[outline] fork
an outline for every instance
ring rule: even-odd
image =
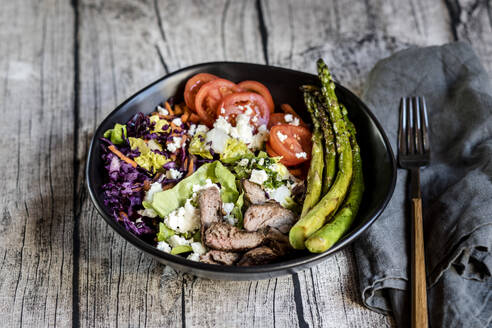
[[[420,168],[426,166],[430,163],[429,124],[426,105],[424,97],[414,97],[410,98],[402,98],[400,108],[398,142],[398,161],[401,168],[406,169],[410,171],[410,192],[412,211],[411,250],[411,328],[417,328],[428,327],[426,284],[425,261],[423,231],[422,208],[422,202],[420,188]]]

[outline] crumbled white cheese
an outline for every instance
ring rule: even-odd
[[[178,232],[183,233],[191,232],[196,230],[200,228],[200,214],[198,209],[194,207],[191,203],[191,199],[188,199],[183,207],[178,208],[172,212],[164,219],[164,223],[171,229]]]
[[[210,187],[214,187],[218,188],[217,184],[212,183],[211,179],[206,179],[205,182],[205,184],[201,185],[193,185],[192,190],[194,194],[194,195],[201,190],[207,189]]]
[[[244,158],[240,160],[238,164],[239,166],[243,166],[244,167],[248,165],[249,161],[249,159],[248,158]]]
[[[299,118],[298,117],[294,117],[293,122],[292,120],[291,125],[298,126],[299,126],[300,122]]]
[[[176,118],[172,120],[172,123],[177,126],[181,126],[182,124],[181,118]]]
[[[218,116],[218,117],[214,123],[214,128],[222,130],[224,133],[229,134],[232,127],[232,126],[227,120],[224,116]]]
[[[196,128],[197,128],[196,124],[191,124],[189,130],[188,128],[188,132],[187,132],[189,136],[194,136],[194,135],[196,132]]]
[[[285,205],[285,200],[289,197],[291,196],[291,192],[289,188],[287,186],[283,185],[275,189],[268,189],[266,190],[268,194],[270,199],[273,199],[282,205]]]
[[[197,262],[200,261],[200,254],[196,253],[192,252],[194,253],[190,253],[187,257],[187,259],[193,261]]]
[[[167,240],[170,246],[173,247],[190,245],[190,242],[184,238],[177,235],[170,236]]]
[[[159,114],[164,115],[168,115],[169,113],[166,109],[159,105],[158,107],[157,105],[157,110]]]
[[[230,129],[230,135],[235,138],[246,144],[251,144],[253,141],[253,135],[254,127],[250,125],[250,115],[241,114],[236,117],[236,126]]]
[[[223,107],[221,107],[220,113],[223,114],[225,114],[225,108]]]
[[[182,140],[182,138],[180,137],[173,137],[173,141],[169,143],[167,143],[167,150],[171,152],[172,153],[176,152],[176,150],[180,148]]]
[[[157,247],[158,249],[167,253],[169,253],[171,252],[171,248],[168,243],[165,242],[165,241],[161,241],[157,243]]]
[[[229,215],[234,208],[234,203],[223,203],[223,209],[227,216],[228,215]]]
[[[205,133],[209,131],[209,128],[205,125],[199,124],[196,128],[195,134],[196,133]]]
[[[235,225],[237,223],[237,219],[232,215],[229,214],[229,215],[224,216],[224,220],[229,224],[231,225]]]
[[[260,158],[258,161],[258,165],[263,166],[264,164],[264,158]]]
[[[263,147],[264,142],[268,139],[269,135],[266,125],[262,125],[258,127],[258,132],[257,134],[253,136],[253,141],[250,145],[250,149],[251,148],[255,150],[258,149],[262,149]]]
[[[295,154],[296,158],[302,158],[307,159],[307,155],[306,152],[300,152]]]
[[[257,122],[258,121],[258,117],[256,114],[255,116],[251,118],[252,123],[253,122]]]
[[[157,212],[151,208],[147,208],[147,209],[137,211],[137,212],[139,215],[151,218],[154,218],[158,216]]]
[[[162,191],[162,187],[160,183],[158,182],[153,182],[155,183],[151,184],[150,189],[146,192],[145,196],[144,201],[151,202],[152,202],[154,193]]]
[[[227,142],[229,138],[228,134],[223,130],[221,128],[215,127],[214,128],[210,130],[207,134],[205,139],[205,143],[211,143],[210,147],[217,153],[221,153],[224,152]]]
[[[277,131],[277,137],[279,138],[280,142],[284,142],[287,138],[287,135],[284,134],[279,131]]]
[[[243,109],[245,109],[244,114],[248,115],[249,116],[253,113],[253,109],[251,107],[249,103],[244,106],[243,107],[242,105]]]
[[[206,249],[202,244],[201,242],[193,242],[192,241],[191,246],[193,250],[193,253],[195,253],[199,255],[201,255],[205,254],[207,250]]]
[[[284,116],[285,122],[287,122],[288,123],[293,121],[293,115],[291,114],[285,114]]]
[[[258,184],[261,185],[268,179],[268,174],[263,170],[259,170],[253,169],[251,173],[250,179],[249,179],[250,181]]]
[[[171,179],[180,179],[182,177],[183,173],[175,169],[171,168],[166,173],[166,178]]]

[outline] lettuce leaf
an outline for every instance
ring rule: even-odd
[[[170,189],[155,193],[152,201],[150,205],[158,214],[162,219],[174,210],[184,205],[187,199],[193,196],[193,185],[204,185],[209,178],[214,183],[220,183],[221,186],[220,191],[222,202],[231,202],[236,203],[239,193],[235,181],[235,175],[232,173],[218,161],[202,165],[194,174],[180,181],[177,185]]]
[[[162,168],[163,165],[171,160],[162,155],[157,153],[152,152],[148,145],[143,139],[130,137],[129,142],[132,150],[136,149],[140,152],[139,156],[134,158],[134,161],[141,167],[145,169],[154,173],[158,170]],[[153,141],[156,147],[161,146]]]
[[[172,229],[168,228],[163,222],[159,223],[159,231],[157,234],[157,240],[158,242],[162,241],[166,241],[169,237],[173,236],[175,233]]]
[[[225,163],[232,163],[242,158],[251,158],[255,156],[248,148],[246,144],[238,140],[233,138],[228,138],[227,142],[223,153],[220,154],[220,160]]]
[[[159,115],[153,115],[149,117],[150,122],[155,124],[152,130],[151,129],[151,133],[165,132],[169,131],[170,127],[170,125],[168,121],[159,117]]]
[[[214,157],[213,156],[208,148],[206,147],[205,142],[206,134],[204,133],[198,133],[193,136],[193,137],[189,144],[188,151],[190,154],[197,155],[207,159],[211,159]]]
[[[244,192],[242,191],[237,200],[235,204],[235,206],[231,212],[231,213],[237,220],[237,224],[236,224],[238,228],[242,228],[243,226],[243,216],[242,209],[244,202]]]
[[[113,129],[111,129],[107,130],[104,134],[104,138],[109,139],[113,144],[118,145],[122,144],[127,136],[127,134],[126,125],[123,125],[116,123]]]

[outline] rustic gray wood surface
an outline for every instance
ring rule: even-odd
[[[0,179],[3,192],[0,197],[0,327],[84,326],[213,327],[386,327],[394,325],[391,318],[369,311],[361,305],[354,258],[350,247],[339,252],[320,265],[293,276],[255,282],[223,282],[200,279],[176,273],[157,263],[124,241],[105,224],[87,197],[83,175],[88,146],[96,126],[114,107],[139,89],[167,73],[188,65],[205,61],[228,60],[264,63],[314,72],[314,62],[320,56],[324,57],[340,81],[360,94],[368,71],[380,59],[408,46],[440,44],[455,40],[464,40],[473,44],[488,71],[492,73],[492,7],[489,1],[456,0],[296,1],[234,1],[226,0],[192,1],[80,0],[14,1],[2,0],[0,14]]]

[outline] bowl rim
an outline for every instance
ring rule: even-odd
[[[311,77],[317,76],[306,72],[275,66],[262,64],[232,61],[214,61],[212,62],[205,62],[184,67],[165,75],[136,92],[119,105],[100,122],[95,130],[88,150],[84,173],[85,173],[85,180],[90,198],[97,211],[118,234],[138,249],[166,262],[169,262],[195,270],[216,273],[246,275],[292,270],[297,267],[303,267],[311,263],[316,263],[338,251],[358,238],[366,230],[370,227],[386,208],[393,195],[396,183],[397,169],[394,153],[388,138],[383,128],[372,112],[359,97],[345,87],[336,82],[336,87],[351,95],[365,114],[369,116],[381,135],[388,155],[390,159],[392,180],[387,195],[378,210],[365,222],[359,225],[349,234],[344,236],[328,250],[322,253],[312,253],[284,261],[275,263],[246,267],[208,264],[189,260],[183,257],[169,254],[158,249],[127,230],[106,213],[104,204],[100,204],[96,196],[97,191],[93,188],[89,173],[92,161],[92,154],[96,141],[96,135],[99,135],[103,125],[118,111],[133,101],[137,100],[142,93],[169,78],[185,71],[190,71],[208,66],[229,64],[249,66],[254,66],[288,72],[301,73]]]

